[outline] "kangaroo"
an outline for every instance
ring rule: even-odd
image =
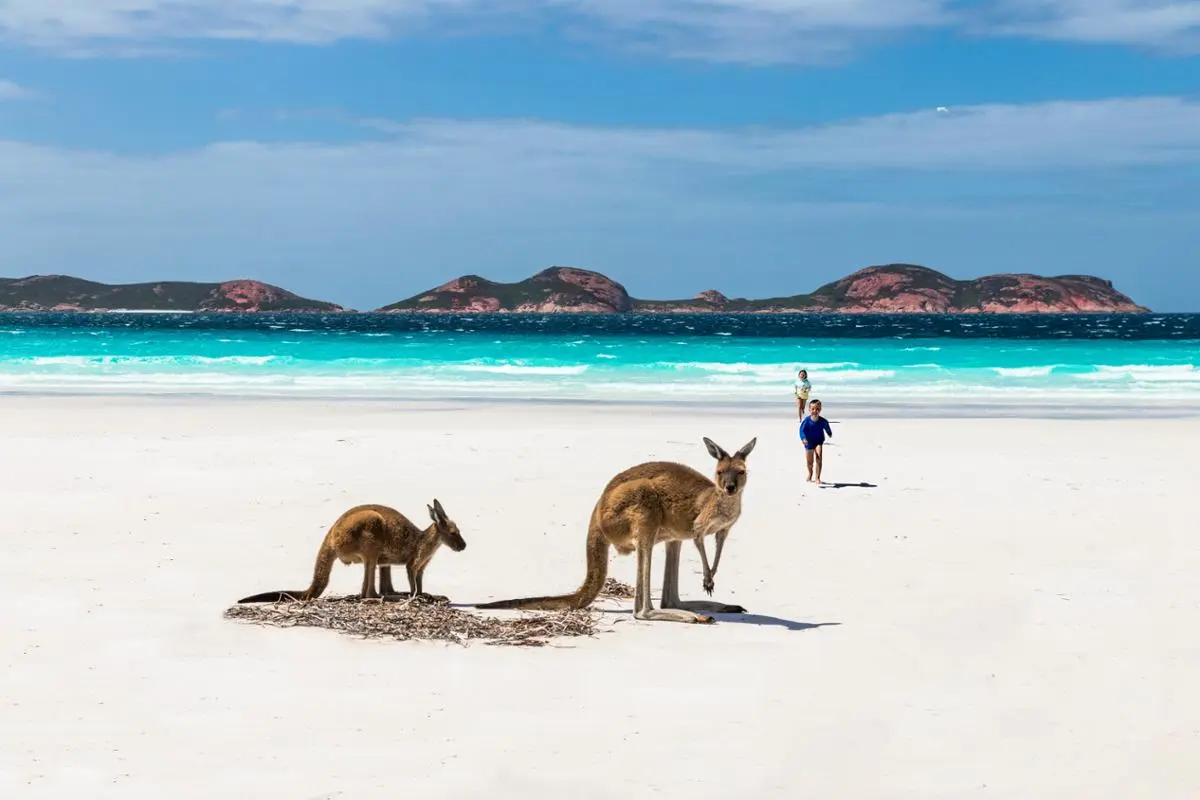
[[[433,524],[422,531],[398,511],[388,506],[372,504],[355,506],[342,514],[334,523],[325,537],[318,552],[310,585],[306,590],[266,592],[241,599],[238,603],[274,602],[285,600],[311,600],[320,596],[327,587],[335,558],[345,564],[362,563],[365,568],[360,598],[380,598],[376,588],[376,569],[378,565],[380,587],[384,595],[394,595],[390,571],[391,565],[405,565],[410,588],[409,597],[423,596],[423,572],[442,543],[457,553],[465,550],[466,544],[456,524],[449,519],[439,501],[435,499],[427,508]]]
[[[716,564],[709,570],[702,537],[714,533],[717,539],[717,563],[727,535],[741,513],[742,493],[747,480],[746,459],[756,444],[756,437],[731,456],[707,437],[702,438],[708,452],[717,462],[713,480],[684,464],[673,462],[645,462],[620,472],[607,483],[592,511],[586,541],[586,574],[583,584],[572,594],[497,601],[474,606],[481,609],[561,610],[585,608],[597,597],[607,577],[609,547],[615,548],[620,556],[637,552],[637,581],[635,585],[634,616],[638,620],[712,623],[714,618],[698,611],[741,613],[744,608],[702,601],[680,602],[678,595],[678,570],[682,541],[694,540],[704,556],[706,592],[711,590]],[[661,608],[655,610],[651,598],[651,555],[654,544],[666,542],[666,560]]]

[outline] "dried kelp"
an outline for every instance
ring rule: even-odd
[[[224,612],[225,618],[246,623],[277,627],[312,627],[325,628],[360,637],[454,642],[463,645],[475,642],[491,645],[526,646],[543,646],[555,639],[591,636],[597,632],[598,615],[586,609],[551,613],[522,613],[518,616],[504,619],[481,615],[452,607],[445,601],[432,601],[421,598],[411,601],[385,602],[343,596],[304,601],[234,605]],[[617,589],[629,589],[617,583]]]

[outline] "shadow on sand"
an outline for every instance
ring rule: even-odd
[[[749,613],[737,613],[703,612],[713,617],[717,623],[732,623],[762,626],[780,627],[790,631],[800,631],[829,626],[837,626],[843,624],[839,622],[811,623],[785,619],[768,615]],[[632,617],[632,609],[597,609],[602,613]]]
[[[864,482],[827,482],[820,484],[819,488],[824,489],[860,488],[877,488],[878,485],[863,481]]]
[[[733,623],[763,626],[781,627],[790,631],[799,631],[828,626],[836,626],[842,624],[838,622],[813,623],[790,620],[767,615],[748,613],[736,614],[714,613],[712,615],[716,621],[723,623]]]

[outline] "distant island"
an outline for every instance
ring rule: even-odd
[[[251,280],[238,280],[216,283],[174,281],[111,285],[63,275],[37,275],[16,279],[0,278],[0,311],[81,311],[96,312],[119,311],[208,312],[338,312],[347,310],[333,303],[303,298],[282,288]]]
[[[867,267],[806,294],[757,299],[730,298],[712,289],[685,300],[646,300],[631,297],[623,285],[600,273],[572,267],[550,267],[520,282],[504,283],[469,274],[373,311],[377,313],[940,313],[1145,313],[1150,311],[1115,289],[1110,281],[1088,275],[1045,277],[1029,274],[1000,274],[960,281],[927,267],[905,263]],[[252,280],[237,280],[220,283],[166,282],[109,285],[59,274],[0,280],[0,311],[335,312],[354,312],[332,303],[304,298],[279,287]]]

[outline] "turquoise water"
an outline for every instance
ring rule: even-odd
[[[889,317],[778,319],[708,315],[658,319],[508,317],[412,318],[330,315],[0,315],[0,392],[165,393],[366,398],[512,398],[772,402],[789,401],[796,368],[808,368],[815,396],[843,402],[1029,402],[1050,403],[1103,402],[1129,396],[1160,401],[1200,401],[1200,317],[1177,315],[1088,318],[901,319]]]

